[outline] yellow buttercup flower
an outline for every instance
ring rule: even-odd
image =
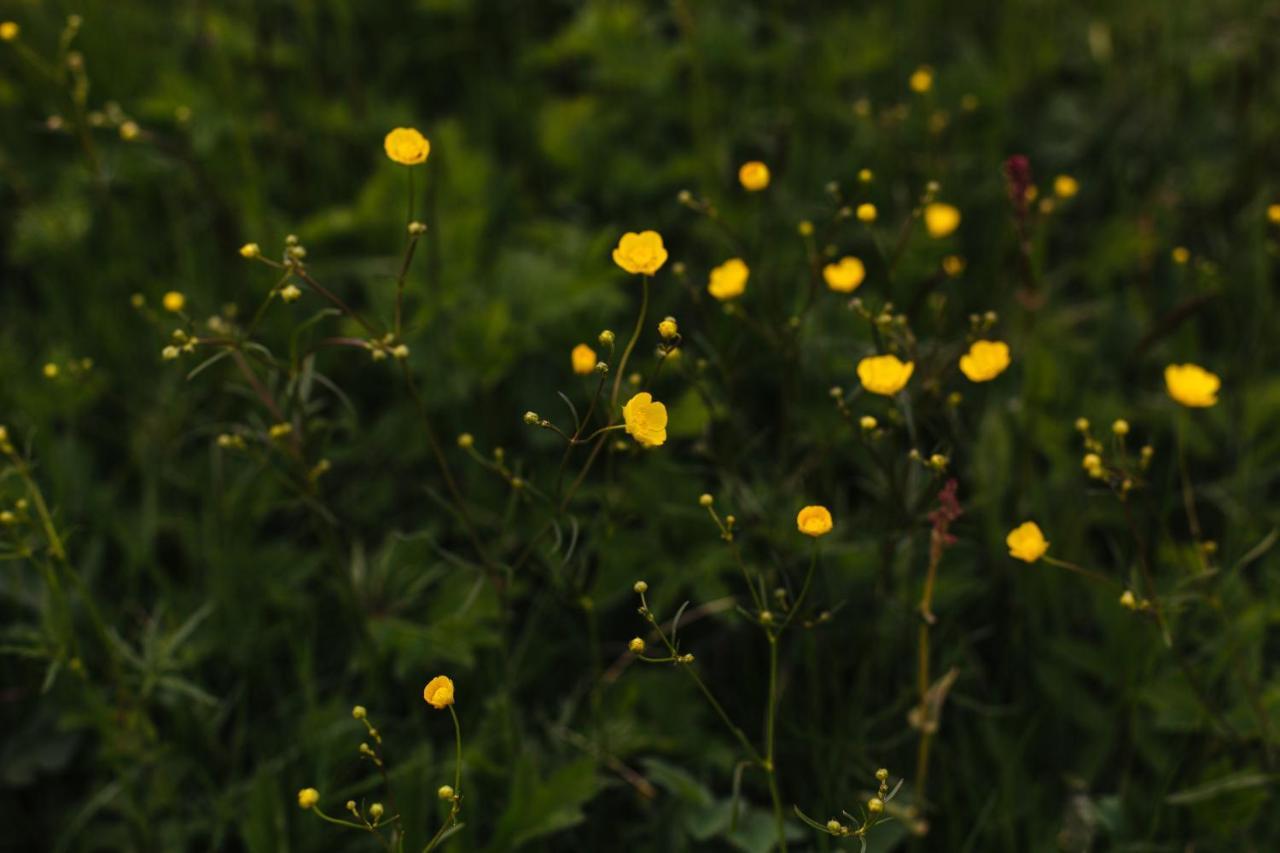
[[[967,353],[961,356],[959,363],[960,369],[969,380],[975,382],[985,382],[994,379],[1010,365],[1009,347],[1005,342],[980,340],[974,342]]]
[[[887,396],[891,396],[899,392],[907,384],[914,370],[914,362],[903,362],[891,354],[862,358],[857,367],[857,374],[864,388],[870,392]]]
[[[20,27],[16,22],[10,21],[0,22],[0,40],[7,42],[13,41],[17,39],[20,33]]]
[[[1217,404],[1217,395],[1221,385],[1221,380],[1217,375],[1195,364],[1169,364],[1165,370],[1165,377],[1168,393],[1177,402],[1185,406],[1199,408],[1209,407]]]
[[[304,788],[299,791],[297,797],[298,805],[303,809],[311,809],[318,803],[320,796],[316,788]]]
[[[647,392],[642,392],[633,396],[623,407],[625,430],[641,445],[647,447],[656,447],[665,443],[667,436],[666,430],[668,419],[666,408],[662,403],[654,401],[651,394]]]
[[[585,343],[581,343],[572,350],[571,356],[572,368],[575,374],[586,375],[593,373],[597,362],[597,353]]]
[[[830,290],[843,293],[853,292],[860,286],[865,277],[865,268],[863,263],[859,258],[852,256],[844,256],[839,261],[826,265],[823,269],[823,277]]]
[[[1010,556],[1028,563],[1035,563],[1048,551],[1049,543],[1044,537],[1042,532],[1035,522],[1027,521],[1010,532],[1006,538],[1006,543],[1009,549]]]
[[[709,279],[708,291],[716,300],[724,301],[743,295],[749,275],[749,268],[741,258],[732,258],[712,269]]]
[[[1058,175],[1054,180],[1053,186],[1054,194],[1060,198],[1067,199],[1075,196],[1079,190],[1079,183],[1073,176],[1065,175]]]
[[[768,167],[761,161],[750,161],[745,163],[740,167],[738,177],[743,188],[749,191],[759,191],[765,189],[769,185],[771,176]]]
[[[798,530],[806,535],[817,538],[829,533],[833,527],[832,515],[826,507],[819,505],[811,505],[803,507],[799,512],[796,520]]]
[[[661,235],[651,229],[639,233],[627,232],[622,236],[612,254],[613,259],[618,266],[631,274],[652,275],[665,263],[668,257]]]
[[[916,69],[909,78],[909,85],[912,91],[917,93],[922,94],[928,91],[932,88],[934,80],[934,72],[931,66],[924,65]]]
[[[384,148],[388,157],[395,162],[406,165],[415,165],[425,162],[430,152],[430,143],[419,131],[413,128],[395,128],[387,134],[384,140]]]
[[[856,216],[858,220],[864,223],[869,223],[874,222],[877,218],[878,214],[876,206],[871,203],[863,203],[858,205],[856,212]]]
[[[938,239],[943,238],[954,232],[961,222],[961,212],[955,207],[949,204],[938,202],[927,204],[924,210],[924,220],[926,228],[931,237]]]
[[[185,297],[181,292],[175,291],[170,291],[165,293],[162,299],[162,303],[165,310],[175,313],[180,312],[185,305]]]
[[[454,683],[449,677],[441,675],[431,679],[424,688],[423,695],[425,701],[433,707],[440,710],[454,704],[455,696]]]

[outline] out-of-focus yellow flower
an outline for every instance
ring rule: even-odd
[[[56,379],[60,373],[60,368],[56,363],[50,362],[42,366],[42,373],[45,378],[50,379]]]
[[[738,175],[740,183],[747,191],[759,191],[768,187],[771,177],[769,169],[762,161],[750,161],[745,163],[740,167]]]
[[[857,366],[857,374],[864,388],[870,392],[887,396],[892,396],[904,388],[913,373],[914,362],[903,362],[890,353],[885,355],[864,357]]]
[[[926,229],[930,236],[936,239],[944,238],[954,232],[961,222],[961,213],[955,206],[940,202],[935,202],[927,205],[924,210],[924,220]]]
[[[1176,402],[1188,407],[1203,408],[1215,405],[1222,382],[1217,375],[1195,364],[1186,364],[1169,364],[1165,370],[1165,377],[1168,393]]]
[[[1126,436],[1130,431],[1130,426],[1126,419],[1117,419],[1112,424],[1111,428],[1114,435],[1121,437]]]
[[[864,223],[870,223],[876,221],[878,214],[877,209],[874,204],[868,203],[861,203],[856,210],[856,216],[858,220]]]
[[[305,810],[315,807],[319,800],[320,796],[316,788],[305,788],[298,792],[297,799],[299,807]]]
[[[17,39],[21,31],[20,27],[16,22],[10,21],[0,22],[0,41],[11,42]]]
[[[162,303],[165,310],[175,313],[182,311],[185,305],[185,297],[183,293],[176,291],[170,291],[165,293],[162,299]]]
[[[963,257],[956,255],[946,255],[942,261],[942,267],[944,272],[950,277],[957,277],[963,273],[966,267],[966,263]]]
[[[1006,538],[1006,543],[1009,549],[1010,556],[1028,563],[1033,563],[1039,560],[1048,550],[1049,542],[1045,539],[1041,530],[1035,522],[1027,521],[1010,532]]]
[[[282,300],[287,303],[293,302],[301,297],[302,291],[295,285],[291,283],[280,289],[280,295]]]
[[[834,528],[831,514],[826,507],[819,505],[811,505],[803,507],[799,512],[796,520],[798,530],[806,535],[817,538],[828,533]]]
[[[261,256],[261,250],[259,244],[250,242],[245,244],[239,249],[239,253],[243,258],[250,259],[254,259]]]
[[[932,67],[927,65],[922,65],[915,70],[909,77],[909,85],[912,91],[921,94],[927,92],[933,87],[934,79],[934,71]]]
[[[865,277],[865,268],[863,263],[859,258],[852,256],[844,256],[837,262],[825,265],[823,269],[823,277],[830,290],[845,293],[853,292],[860,286]]]
[[[439,711],[455,703],[455,690],[453,681],[447,676],[440,675],[431,679],[424,688],[423,693],[424,700]]]
[[[662,403],[654,401],[651,394],[647,392],[642,392],[633,396],[623,407],[625,430],[641,445],[647,447],[656,447],[665,443],[667,436],[666,430],[668,419],[666,408]]]
[[[858,181],[865,183],[871,183],[874,179],[874,173],[869,168],[861,168],[858,173]]]
[[[1104,473],[1101,457],[1095,453],[1087,453],[1082,460],[1082,468],[1092,477],[1100,479]]]
[[[990,341],[980,340],[974,342],[967,353],[961,356],[959,363],[960,369],[969,380],[975,382],[984,382],[992,380],[1002,373],[1010,364],[1009,346],[1001,341]]]
[[[1055,177],[1053,185],[1054,194],[1060,198],[1065,199],[1074,197],[1079,192],[1079,183],[1073,176],[1063,174]]]
[[[862,429],[866,431],[871,431],[876,429],[878,425],[878,420],[873,416],[869,415],[865,415],[861,417],[859,422]]]
[[[612,254],[613,259],[618,266],[631,274],[652,275],[665,263],[668,257],[661,235],[657,231],[647,230],[639,233],[631,232],[624,233]]]
[[[291,424],[287,422],[281,422],[273,425],[269,428],[268,433],[269,437],[273,439],[280,439],[292,433],[293,429]]]
[[[1131,610],[1137,610],[1138,604],[1135,596],[1131,590],[1126,589],[1120,596],[1119,601],[1122,607]]]
[[[571,351],[571,359],[573,372],[580,375],[587,375],[594,372],[597,361],[597,354],[591,347],[584,343],[580,343]]]
[[[430,151],[430,142],[419,131],[413,128],[395,128],[387,134],[384,140],[384,148],[388,157],[395,162],[406,165],[415,165],[426,161]]]
[[[1171,252],[1171,257],[1174,262],[1179,265],[1184,265],[1188,263],[1190,259],[1190,251],[1184,246],[1176,246]]]
[[[127,120],[120,125],[118,133],[123,141],[132,141],[137,139],[141,132],[138,124],[135,121]]]
[[[732,258],[711,270],[709,280],[708,291],[716,300],[724,301],[743,295],[749,275],[749,268],[741,258]]]
[[[1280,225],[1280,204],[1273,204],[1268,206],[1267,211],[1267,216],[1269,221],[1274,224]]]
[[[802,220],[797,225],[797,232],[803,237],[809,237],[813,235],[814,231],[814,227],[812,222],[808,220]]]

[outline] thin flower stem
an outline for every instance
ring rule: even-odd
[[[818,540],[814,539],[813,548],[810,563],[803,583],[800,592],[791,607],[786,618],[776,632],[775,637],[780,636],[795,617],[806,597],[815,572],[818,558]]]
[[[427,853],[437,846],[446,832],[456,824],[457,817],[460,812],[462,796],[461,791],[462,741],[460,723],[453,705],[447,706],[451,715],[455,732],[455,769],[452,801],[449,813],[439,828],[423,849],[422,853]]]
[[[769,668],[769,687],[767,703],[765,732],[766,752],[764,768],[767,773],[774,815],[778,846],[781,851],[787,851],[785,826],[780,795],[777,782],[777,769],[774,761],[775,751],[778,667],[778,634],[768,633],[770,659]]]
[[[1042,558],[1048,564],[1074,572],[1096,582],[1112,587],[1123,588],[1125,584],[1113,578],[1091,569],[1063,560],[1046,555]]]

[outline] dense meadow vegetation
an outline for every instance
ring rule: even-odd
[[[1280,849],[1280,7],[1276,0],[903,0],[849,3],[262,0],[3,0],[0,25],[0,850],[27,851],[891,851],[1266,851]]]

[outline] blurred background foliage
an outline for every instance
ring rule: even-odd
[[[907,461],[903,431],[869,447],[828,397],[873,345],[864,325],[828,292],[788,338],[810,271],[797,223],[810,218],[835,249],[867,260],[866,299],[891,297],[933,348],[913,385],[923,453],[947,453],[965,512],[938,576],[933,671],[958,670],[934,745],[923,837],[901,820],[872,835],[873,850],[1273,850],[1280,842],[1274,755],[1280,736],[1280,588],[1270,536],[1280,522],[1280,396],[1275,227],[1266,208],[1280,199],[1280,4],[1272,0],[785,3],[270,0],[4,0],[0,13],[22,32],[0,48],[0,421],[32,459],[83,588],[72,593],[77,653],[51,643],[44,577],[25,559],[6,559],[0,580],[5,656],[0,659],[0,850],[368,850],[372,840],[325,826],[295,807],[296,790],[316,784],[331,814],[348,798],[380,799],[378,775],[358,761],[352,704],[365,704],[384,734],[402,820],[419,848],[439,819],[435,788],[452,777],[450,725],[418,697],[431,674],[453,675],[466,739],[466,826],[452,850],[768,850],[773,834],[763,782],[747,773],[733,821],[735,745],[686,680],[667,669],[629,666],[624,643],[642,628],[630,586],[642,576],[663,619],[692,601],[682,640],[729,711],[754,733],[765,687],[767,650],[727,597],[746,599],[698,494],[737,514],[748,559],[794,584],[806,558],[791,521],[799,505],[822,501],[837,517],[814,592],[835,617],[793,638],[784,659],[779,771],[785,799],[824,819],[866,798],[875,767],[889,766],[913,803],[916,611],[938,481]],[[355,351],[321,351],[299,405],[309,458],[332,461],[315,498],[299,498],[281,458],[227,454],[212,439],[232,425],[269,426],[225,362],[187,380],[195,361],[161,362],[173,321],[158,308],[164,291],[184,291],[192,318],[252,311],[275,279],[235,253],[248,240],[274,255],[289,232],[307,245],[311,271],[362,312],[390,316],[405,219],[404,173],[382,155],[382,135],[407,124],[431,137],[417,211],[429,228],[409,281],[409,360],[485,541],[507,565],[532,541],[537,557],[496,585],[477,568],[396,370]],[[537,485],[551,481],[561,453],[553,435],[520,424],[526,408],[566,422],[556,391],[584,403],[589,383],[568,370],[571,347],[632,325],[639,291],[609,261],[619,233],[656,227],[689,277],[659,273],[650,317],[679,316],[687,355],[657,386],[672,408],[672,441],[658,452],[612,454],[551,547],[520,497],[452,444],[463,430]],[[1127,579],[1146,552],[1166,598],[1177,656],[1148,623],[1074,575],[1008,559],[1003,534],[1024,517],[1039,520],[1057,555]],[[1156,460],[1134,503],[1140,545],[1113,495],[1081,475],[1075,417],[1126,418]],[[879,207],[887,242],[931,179],[965,219],[949,241],[910,240],[891,282],[866,229],[833,220],[828,182]],[[1024,286],[1001,163],[1025,153],[1043,195],[1058,172],[1077,177],[1081,193],[1034,223],[1035,290]],[[995,384],[969,386],[940,370],[973,313],[995,310],[1015,363]],[[1223,376],[1222,403],[1209,411],[1175,412],[1159,376],[1168,361],[1198,361]],[[752,265],[745,310],[771,333],[763,338],[704,296],[706,270],[735,253]],[[43,73],[73,12],[91,111],[79,121],[64,78]],[[1199,575],[1177,476],[1178,428],[1217,573]],[[268,314],[260,337],[285,353],[297,323],[320,307],[312,295]],[[765,160],[775,176],[767,193],[743,194],[735,174],[746,159]],[[684,188],[714,203],[739,240],[675,201]],[[793,822],[797,850],[839,846]],[[932,89],[914,94],[906,79],[922,63],[936,69]],[[1219,715],[1206,714],[1177,660],[1189,665]],[[968,262],[954,281],[934,274],[948,252]],[[853,407],[893,422],[888,406],[860,397]],[[0,483],[6,507],[24,493],[12,475]],[[653,364],[650,322],[636,369]]]

